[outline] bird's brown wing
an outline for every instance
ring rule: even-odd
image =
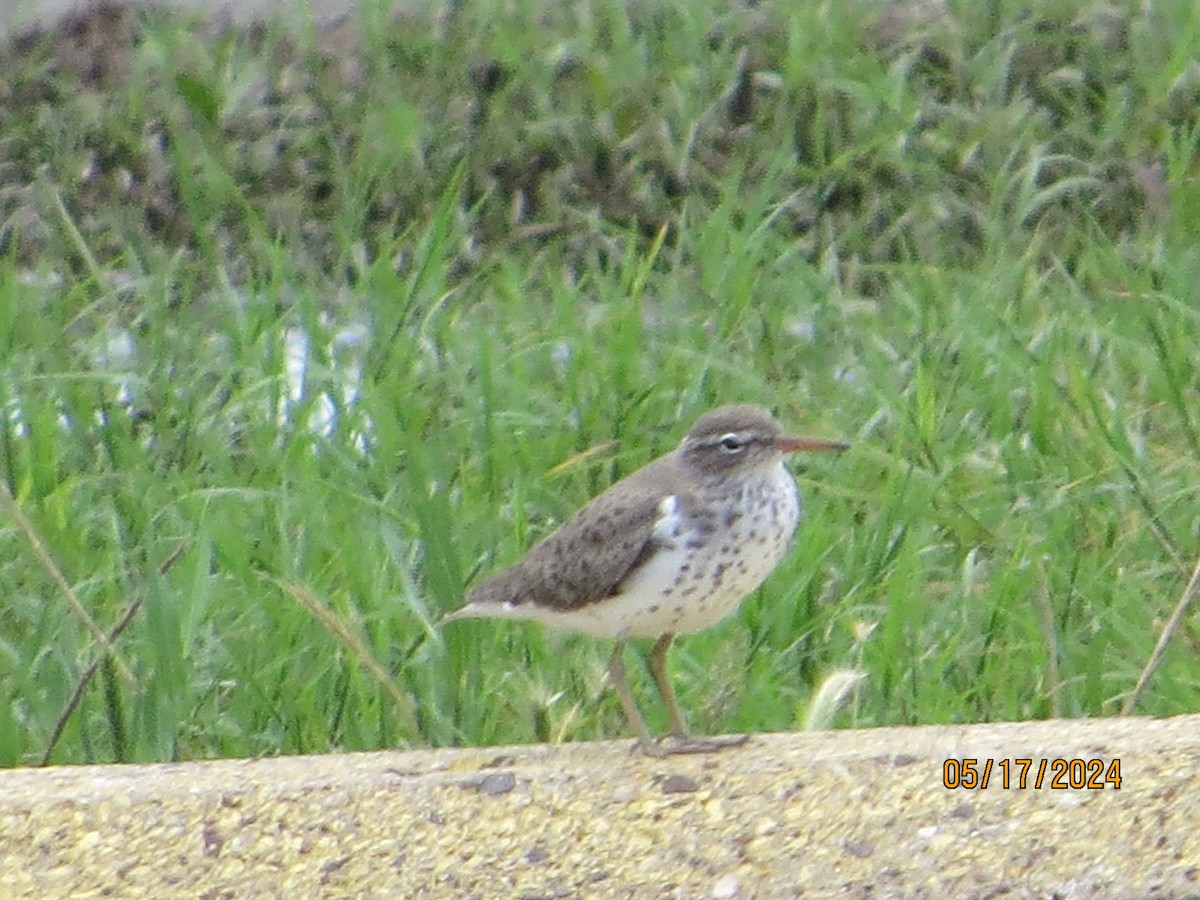
[[[483,581],[472,590],[467,599],[468,605],[533,603],[563,612],[578,609],[617,593],[622,582],[658,549],[655,526],[663,498],[675,495],[681,513],[685,514],[692,506],[690,494],[674,475],[674,460],[664,456],[604,492],[530,550],[521,561]]]

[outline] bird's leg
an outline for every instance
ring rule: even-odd
[[[666,706],[671,728],[669,741],[657,744],[657,755],[710,752],[743,744],[748,740],[748,735],[733,735],[717,737],[697,737],[689,734],[666,670],[667,655],[674,638],[674,634],[666,633],[659,638],[652,649],[649,658],[650,669]]]
[[[663,755],[659,748],[659,744],[652,738],[644,720],[633,698],[629,685],[623,659],[623,655],[627,639],[619,636],[608,664],[609,677],[621,703],[627,719],[637,736],[640,749],[647,754],[657,756]]]
[[[670,734],[677,738],[685,738],[689,734],[671,683],[666,672],[666,663],[668,652],[674,638],[674,634],[668,633],[659,637],[653,647],[649,656],[649,663],[651,671],[667,709],[670,725]]]

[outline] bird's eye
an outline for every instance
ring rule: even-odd
[[[722,449],[729,453],[736,453],[744,449],[745,443],[739,435],[731,433],[725,435],[720,439],[719,444]]]

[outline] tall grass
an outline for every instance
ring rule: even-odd
[[[366,7],[357,51],[332,57],[323,31],[223,30],[159,15],[127,13],[100,23],[104,53],[85,71],[70,51],[79,29],[7,47],[0,174],[0,471],[15,501],[0,516],[0,764],[155,760],[448,744],[578,740],[627,734],[619,706],[604,684],[605,642],[514,623],[435,624],[481,574],[510,562],[597,491],[673,445],[701,411],[726,400],[767,403],[794,430],[853,441],[850,454],[795,462],[808,513],[793,552],[733,619],[680,643],[672,660],[682,702],[701,731],[799,728],[825,676],[854,667],[864,673],[840,726],[1115,715],[1130,696],[1198,556],[1200,256],[1196,249],[1196,10],[1182,1],[1135,12],[1107,5],[955,4],[944,18],[881,19],[870,3],[754,6],[683,2],[640,8],[601,1],[560,7],[489,3],[385,25]],[[1195,615],[1185,616],[1137,710],[1162,716],[1200,707]],[[72,596],[113,644],[110,653],[71,603]],[[634,667],[635,690],[652,698],[647,671]]]

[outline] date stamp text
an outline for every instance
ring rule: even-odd
[[[950,758],[943,763],[943,787],[953,790],[984,790],[994,783],[1005,789],[1092,790],[1121,789],[1121,759],[1045,758]]]

